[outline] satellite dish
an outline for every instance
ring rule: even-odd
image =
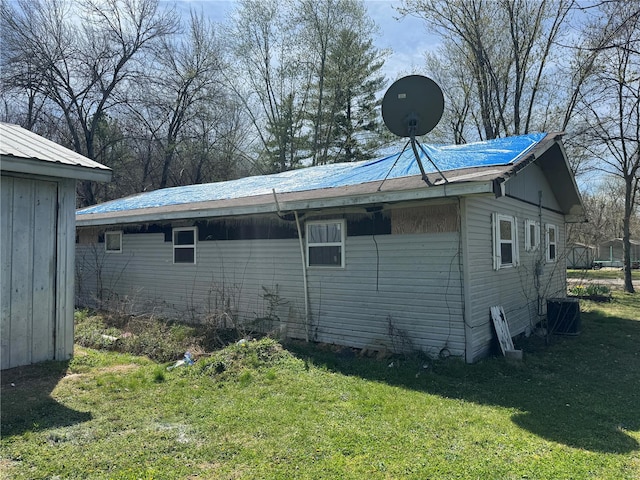
[[[399,137],[409,137],[412,149],[424,181],[429,186],[433,185],[426,173],[416,146],[418,145],[424,155],[447,183],[448,181],[435,163],[429,156],[424,148],[416,141],[416,136],[424,135],[434,129],[441,119],[444,109],[444,96],[439,86],[432,79],[419,75],[409,75],[394,82],[385,93],[382,103],[382,116],[385,124],[390,131]],[[403,149],[398,158],[403,154]]]
[[[383,97],[382,106],[382,114],[384,123],[391,132],[400,137],[412,137],[424,135],[434,129],[441,119],[444,108],[444,96],[439,86],[432,79],[419,75],[410,75],[395,81],[389,88]]]

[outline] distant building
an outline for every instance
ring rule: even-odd
[[[623,256],[623,242],[622,238],[616,238],[600,243],[597,247],[595,263],[599,266],[604,267],[623,267],[624,263]],[[640,263],[640,241],[636,240],[630,240],[630,253],[632,268],[640,268],[638,264]]]
[[[566,258],[567,268],[574,269],[591,269],[593,266],[595,252],[595,248],[591,246],[576,242],[568,246]]]

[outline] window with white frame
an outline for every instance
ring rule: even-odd
[[[494,259],[494,269],[498,270],[502,268],[513,267],[517,266],[519,262],[519,255],[517,229],[517,223],[516,218],[512,216],[494,213],[493,218]]]
[[[547,224],[545,229],[546,233],[546,262],[555,262],[557,259],[557,246],[558,236],[557,227],[552,224]]]
[[[540,240],[540,223],[529,219],[525,221],[525,251],[534,251],[539,248]]]
[[[344,220],[330,220],[326,221],[314,221],[306,222],[307,265],[310,267],[344,267],[345,249],[345,233],[346,228]]]
[[[174,228],[172,232],[173,244],[173,264],[196,264],[196,249],[197,231],[196,227],[190,227],[188,228]]]
[[[122,231],[108,231],[104,233],[105,245],[105,253],[122,253]]]

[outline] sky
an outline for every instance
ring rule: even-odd
[[[408,74],[419,73],[424,63],[423,56],[425,51],[432,49],[436,46],[436,41],[433,36],[428,35],[422,20],[412,17],[399,18],[400,16],[392,7],[401,5],[399,0],[363,0],[371,18],[372,18],[378,26],[380,34],[374,37],[374,43],[378,49],[386,49],[391,51],[385,62],[383,72],[390,83],[400,77]],[[215,22],[224,22],[226,18],[234,8],[234,2],[230,0],[181,0],[181,4],[186,12],[190,6],[198,10],[201,8],[205,15]]]

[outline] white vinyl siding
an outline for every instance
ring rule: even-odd
[[[261,328],[294,338],[305,338],[308,333],[310,340],[364,348],[402,348],[403,335],[410,339],[415,348],[437,356],[444,347],[453,355],[464,356],[464,333],[458,233],[360,236],[346,238],[346,269],[314,268],[308,270],[311,324],[308,329],[304,319],[305,312],[301,254],[298,239],[198,241],[198,263],[190,270],[171,262],[172,243],[164,241],[164,234],[126,234],[123,254],[105,256],[102,250],[96,252],[92,245],[78,244],[78,289],[82,304],[98,297],[94,265],[101,263],[103,298],[127,298],[134,302],[133,309],[193,320],[222,318],[219,314],[222,305],[228,305],[237,320],[248,323],[265,316],[268,303],[264,298],[265,290],[276,292],[283,301],[276,311],[278,320]],[[391,339],[389,332],[390,324],[398,334]]]
[[[467,333],[467,360],[472,361],[487,354],[495,334],[490,319],[490,307],[501,305],[505,311],[511,335],[514,336],[537,324],[546,312],[546,298],[566,296],[566,273],[559,263],[545,264],[540,268],[540,250],[528,252],[522,248],[519,254],[520,262],[518,268],[495,269],[495,250],[492,239],[495,235],[495,225],[488,221],[496,211],[514,218],[538,218],[541,212],[537,206],[507,198],[474,197],[464,199],[465,215],[462,220],[466,229],[464,241],[466,250],[465,267],[468,280],[465,284]],[[560,224],[563,220],[562,215],[542,209],[542,222]],[[519,238],[523,237],[525,221],[517,222]],[[558,229],[558,252],[564,241],[561,229]],[[539,276],[539,287],[536,288],[536,271]]]

